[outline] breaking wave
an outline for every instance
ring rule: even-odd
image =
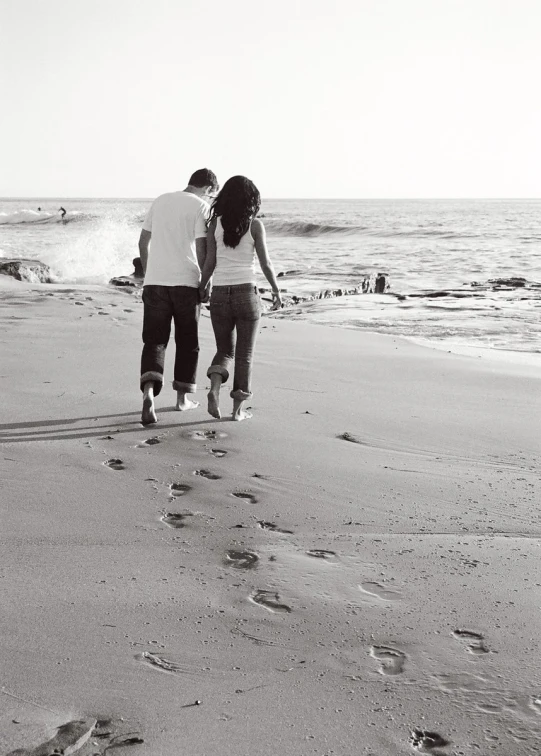
[[[0,212],[0,225],[40,224],[69,223],[67,222],[90,220],[96,217],[79,211],[67,212],[63,219],[59,211],[53,212],[39,211],[28,209],[25,209],[10,213]]]
[[[305,221],[294,221],[264,218],[265,227],[269,233],[278,236],[289,236],[312,237],[331,235],[359,235],[390,238],[397,237],[456,239],[464,239],[479,238],[479,234],[463,233],[450,229],[418,228],[407,229],[401,228],[395,229],[391,228],[387,229],[360,225],[343,225],[323,224]],[[487,238],[489,234],[483,234],[483,238]]]

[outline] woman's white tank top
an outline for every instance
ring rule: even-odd
[[[256,284],[255,249],[255,244],[251,232],[251,224],[246,233],[241,238],[238,245],[233,248],[226,246],[223,240],[224,232],[220,217],[218,217],[215,230],[216,250],[216,265],[213,277],[213,284],[217,286],[250,283]]]

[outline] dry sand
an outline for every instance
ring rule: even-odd
[[[540,556],[541,516],[539,509],[541,367],[444,353],[388,337],[264,318],[257,348],[252,419],[243,423],[212,420],[205,411],[206,368],[214,348],[209,318],[201,319],[200,409],[178,414],[169,382],[158,399],[159,424],[145,429],[140,424],[139,373],[141,305],[130,291],[24,285],[5,279],[0,290],[2,418],[0,426],[2,484],[0,585],[1,595],[0,753],[47,755],[51,753],[183,755],[393,756],[404,754],[521,756],[541,753]],[[170,382],[173,348],[169,348],[167,378]]]

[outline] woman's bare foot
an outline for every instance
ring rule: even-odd
[[[210,390],[207,396],[208,398],[208,413],[217,419],[221,419],[221,413],[219,407],[219,401],[220,391],[222,384],[222,375],[213,372],[210,376],[211,385]]]
[[[189,399],[186,392],[177,391],[177,397],[176,410],[183,411],[193,409],[199,406],[199,402]]]
[[[217,419],[221,419],[221,412],[219,406],[219,393],[213,392],[212,390],[207,394],[208,400],[208,413],[212,416]]]
[[[245,400],[239,400],[235,399],[233,405],[233,410],[232,419],[236,421],[241,421],[252,417],[252,413],[249,412],[243,409],[243,407]]]
[[[141,419],[141,424],[146,425],[157,423],[157,417],[155,412],[154,399],[154,390],[153,383],[150,382],[144,385],[143,401],[143,405]]]

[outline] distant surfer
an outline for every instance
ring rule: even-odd
[[[59,213],[60,211],[62,219],[63,221],[65,216],[67,212],[67,211],[61,206],[59,209]]]
[[[38,207],[37,210],[39,212],[41,212],[41,207]]]

